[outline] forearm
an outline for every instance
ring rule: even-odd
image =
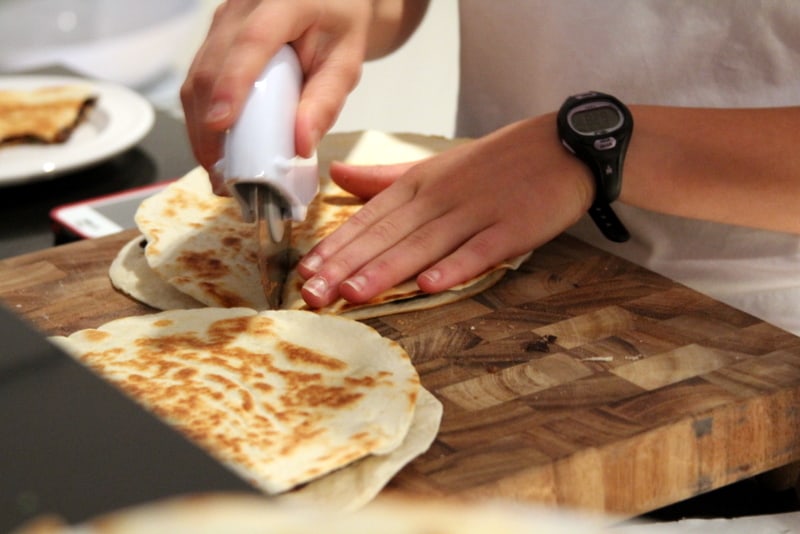
[[[800,130],[800,107],[760,109],[715,109],[630,106],[635,120],[634,132],[626,160],[620,201],[651,210],[675,215],[795,233],[800,233],[800,158],[796,148]]]
[[[375,59],[388,54],[400,47],[411,35],[418,26],[426,12],[430,0],[374,0],[372,22],[369,33],[367,48],[367,59]]]

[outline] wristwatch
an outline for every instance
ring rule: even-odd
[[[633,130],[633,118],[627,107],[614,96],[598,92],[592,91],[571,96],[564,102],[557,116],[557,128],[562,144],[573,154],[587,165],[594,176],[596,187],[595,199],[588,212],[592,219],[606,238],[616,242],[623,242],[629,239],[629,233],[612,209],[610,205],[620,194],[622,182],[622,169],[627,147]]]

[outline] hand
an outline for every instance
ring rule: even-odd
[[[304,278],[303,297],[313,307],[325,306],[340,296],[354,303],[366,301],[383,291],[414,276],[421,290],[432,293],[447,289],[478,275],[493,265],[531,250],[549,240],[575,222],[588,208],[594,196],[594,184],[588,169],[562,147],[557,139],[554,114],[513,124],[486,137],[461,145],[434,157],[409,166],[359,167],[337,164],[331,165],[331,176],[339,185],[361,196],[370,196],[383,187],[361,210],[306,255],[297,268]]]
[[[334,123],[348,94],[357,82],[365,56],[373,3],[369,0],[348,0],[340,2],[325,0],[227,0],[217,9],[207,37],[197,53],[181,90],[181,95],[189,137],[196,159],[209,172],[215,192],[223,192],[222,180],[214,174],[213,166],[221,158],[222,133],[234,123],[255,80],[265,65],[283,44],[291,43],[297,52],[305,75],[305,80],[297,112],[295,145],[299,155],[307,157],[312,154],[320,138]]]

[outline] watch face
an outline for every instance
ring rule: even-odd
[[[584,135],[595,135],[612,131],[620,127],[623,122],[623,115],[613,104],[606,102],[596,102],[579,106],[571,110],[567,118],[569,125],[577,132]]]

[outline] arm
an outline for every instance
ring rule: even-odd
[[[312,306],[323,306],[339,295],[356,303],[414,275],[424,291],[439,292],[481,273],[487,267],[541,245],[574,223],[588,208],[594,196],[594,182],[587,168],[559,144],[553,113],[511,125],[411,167],[391,179],[385,174],[400,168],[373,169],[339,165],[330,168],[338,183],[349,190],[371,193],[370,179],[390,184],[338,230],[309,253],[298,268],[307,279],[303,295]],[[631,106],[636,125],[625,163],[620,201],[669,214],[790,232],[800,233],[800,158],[796,150],[800,108],[745,110],[724,110]]]
[[[632,205],[669,214],[800,234],[800,160],[796,147],[799,140],[800,107],[757,109],[711,109],[632,106],[636,124],[627,159],[621,200]]]
[[[429,0],[375,0],[373,4],[373,10],[372,23],[370,27],[366,58],[375,59],[389,54],[404,44],[417,28],[426,13]]]
[[[291,43],[298,53],[306,78],[298,109],[295,141],[299,155],[310,156],[322,135],[334,124],[347,95],[356,86],[364,58],[381,56],[401,45],[413,31],[425,13],[428,0],[280,0],[240,1],[228,0],[218,7],[207,36],[196,55],[181,89],[181,95],[190,142],[198,162],[210,172],[219,158],[222,133],[236,120],[254,80],[282,44]]]

